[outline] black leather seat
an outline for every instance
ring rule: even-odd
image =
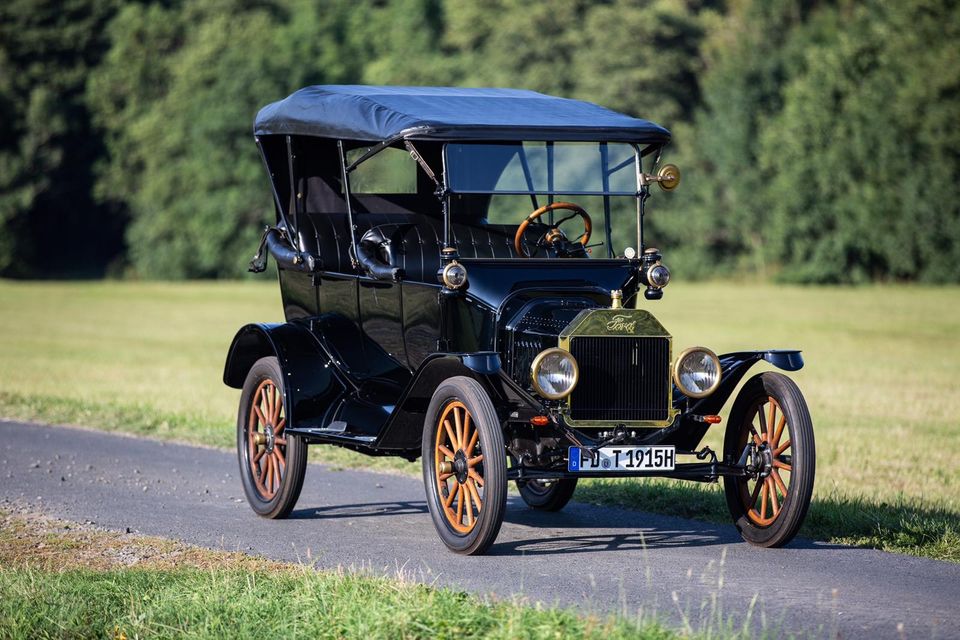
[[[391,266],[403,269],[406,279],[433,283],[440,265],[443,231],[443,220],[437,217],[412,213],[354,213],[354,222],[357,226],[356,237],[358,241],[371,229],[376,228],[377,235],[389,240],[379,257],[385,263],[392,262]],[[346,273],[352,272],[349,250],[351,246],[348,219],[345,213],[307,213],[301,225],[301,238],[306,248],[319,255],[325,270]],[[453,242],[461,258],[517,258],[513,245],[517,225],[492,225],[479,221],[474,224],[454,223],[452,227]],[[524,242],[529,246],[534,245],[539,234],[534,230],[528,230]]]

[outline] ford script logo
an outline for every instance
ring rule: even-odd
[[[631,320],[629,315],[615,315],[611,320],[606,323],[606,328],[608,331],[627,332],[633,333],[635,329],[636,320]]]

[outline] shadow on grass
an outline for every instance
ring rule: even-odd
[[[917,501],[902,500],[893,502],[836,494],[815,497],[799,534],[803,538],[912,554],[960,563],[960,513],[934,505],[927,506]],[[580,483],[574,499],[588,503],[615,506],[710,522],[732,524],[722,489],[719,485],[686,484],[663,480],[641,481],[605,480],[598,479]],[[796,547],[805,543],[797,540],[789,546]]]

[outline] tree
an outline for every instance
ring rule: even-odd
[[[800,67],[784,89],[784,108],[764,129],[761,163],[774,178],[769,188],[770,218],[768,243],[770,259],[782,263],[784,278],[806,282],[861,282],[880,279],[917,279],[938,282],[960,282],[960,49],[960,6],[947,0],[922,0],[903,4],[875,2],[853,8],[815,25],[827,37],[805,50]]]
[[[98,63],[107,46],[103,28],[113,14],[117,3],[111,0],[8,0],[0,5],[0,275],[20,277],[102,273],[103,266],[122,250],[121,237],[123,220],[112,207],[95,204],[91,196],[93,180],[92,166],[103,150],[98,131],[93,128],[83,99],[86,74]]]

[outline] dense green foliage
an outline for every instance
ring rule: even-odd
[[[960,5],[954,0],[883,1],[741,0],[567,0],[545,4],[511,0],[228,0],[141,2],[117,0],[13,0],[0,8],[0,275],[58,275],[113,270],[144,278],[228,277],[242,274],[260,224],[272,216],[269,194],[250,131],[256,109],[308,83],[359,83],[515,86],[586,99],[660,122],[676,135],[668,156],[686,171],[682,189],[652,201],[650,238],[667,250],[668,261],[684,275],[743,274],[818,283],[889,279],[960,282]]]

